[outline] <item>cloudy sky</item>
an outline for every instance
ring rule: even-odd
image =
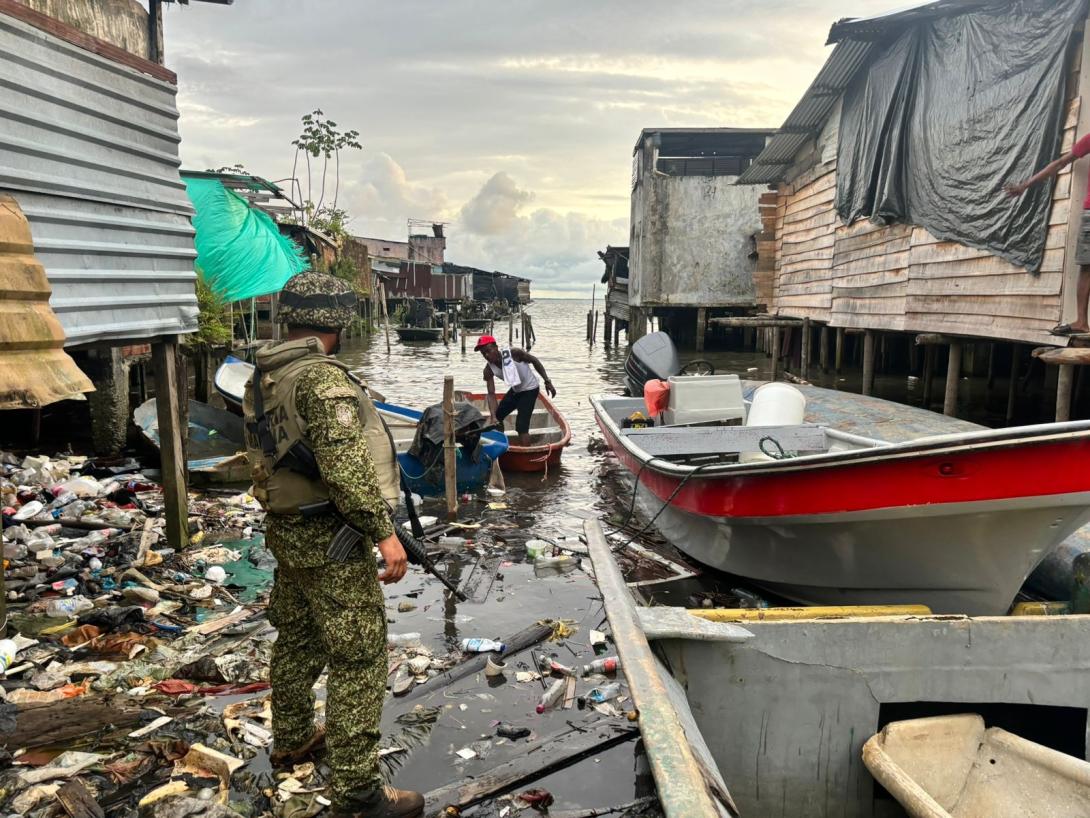
[[[167,64],[179,74],[183,164],[197,170],[243,163],[249,171],[278,181],[291,176],[301,115],[318,108],[343,127],[358,130],[363,148],[342,154],[339,205],[350,211],[352,234],[404,239],[408,218],[449,221],[447,260],[532,277],[535,295],[587,296],[601,269],[595,250],[628,241],[630,154],[642,127],[778,127],[828,55],[823,43],[831,23],[842,17],[867,16],[903,6],[904,0],[690,0],[670,4],[623,0],[237,0],[233,6],[167,4],[165,18]]]

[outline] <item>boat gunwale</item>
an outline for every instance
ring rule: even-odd
[[[889,443],[822,426],[827,435],[850,442],[880,443],[866,448],[809,455],[774,462],[722,463],[702,467],[675,463],[650,455],[628,438],[602,405],[602,399],[629,400],[615,395],[600,394],[588,396],[599,426],[606,435],[616,440],[625,451],[639,462],[642,467],[669,477],[683,478],[690,475],[696,480],[738,475],[754,477],[877,462],[908,460],[938,455],[1002,449],[1090,438],[1090,420],[1038,424],[1000,429],[985,429],[957,435],[958,441],[951,440],[949,435],[925,437],[898,443]]]
[[[571,430],[570,425],[566,419],[544,393],[539,393],[538,397],[549,416],[557,421],[560,431],[560,440],[523,447],[514,443],[510,443],[507,452],[510,453],[528,455],[552,453],[568,446],[571,440]],[[478,399],[487,401],[487,393],[463,390],[463,395],[472,401]],[[502,395],[497,395],[497,399],[502,399]]]

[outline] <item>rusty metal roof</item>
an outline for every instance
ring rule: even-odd
[[[29,223],[13,197],[0,195],[0,409],[36,408],[69,398],[81,398],[83,392],[94,391],[92,383],[63,349],[65,334],[49,303],[50,289],[44,269],[34,255]]]

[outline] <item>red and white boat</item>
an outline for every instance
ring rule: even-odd
[[[500,458],[500,466],[507,472],[542,472],[558,466],[564,448],[570,444],[571,432],[568,422],[545,394],[539,393],[531,419],[530,432],[531,445],[523,446],[517,444],[517,433],[509,428],[505,433],[509,441],[509,448]],[[488,416],[487,394],[478,392],[460,391],[455,394],[457,400],[470,402]],[[497,393],[497,400],[502,400],[503,393]],[[507,425],[513,425],[513,417]]]
[[[1026,577],[1059,542],[1090,520],[1090,421],[1048,424],[992,430],[887,401],[808,386],[800,389],[807,399],[805,423],[797,426],[766,427],[713,425],[624,429],[624,420],[645,407],[643,399],[602,395],[590,398],[598,424],[621,463],[637,477],[639,504],[669,541],[700,562],[743,577],[782,596],[809,604],[924,604],[936,613],[1005,614]]]

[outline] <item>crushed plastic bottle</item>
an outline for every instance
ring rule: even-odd
[[[600,686],[592,689],[587,695],[586,699],[593,703],[601,703],[610,700],[619,696],[621,687],[619,683],[611,683],[609,684]]]
[[[547,710],[554,706],[562,699],[567,682],[563,679],[558,679],[543,693],[535,709],[538,714],[542,714]]]
[[[462,640],[460,645],[463,652],[472,653],[496,652],[503,653],[506,649],[506,644],[495,640],[478,638],[468,638]]]
[[[768,602],[756,594],[741,588],[732,588],[729,593],[739,600],[740,607],[745,608],[765,608],[769,607]]]
[[[43,502],[36,500],[31,500],[20,507],[12,518],[20,521],[30,519],[43,511],[44,507]]]
[[[579,563],[577,559],[569,555],[564,555],[549,557],[544,556],[537,558],[534,562],[534,572],[537,577],[566,574],[574,570],[578,567]]]
[[[418,631],[400,634],[388,634],[388,645],[391,647],[412,648],[421,646],[421,635]]]
[[[52,618],[73,618],[86,611],[91,610],[94,606],[92,602],[81,595],[71,597],[51,600],[46,604],[46,615]]]
[[[455,536],[443,536],[438,539],[438,546],[445,549],[454,549],[463,547],[466,543],[466,538]]]
[[[560,663],[553,658],[545,654],[539,654],[537,658],[537,663],[539,670],[543,673],[555,673],[561,675],[573,675],[574,669]]]
[[[594,661],[582,667],[581,672],[582,677],[596,673],[605,674],[611,674],[616,672],[620,665],[619,657],[605,657]]]
[[[77,496],[71,491],[65,489],[61,486],[55,486],[52,491],[54,499],[45,508],[50,511],[57,510],[77,500]]]
[[[28,553],[28,549],[26,544],[19,542],[13,542],[11,543],[5,543],[3,549],[3,556],[5,559],[18,561],[24,559]]]

